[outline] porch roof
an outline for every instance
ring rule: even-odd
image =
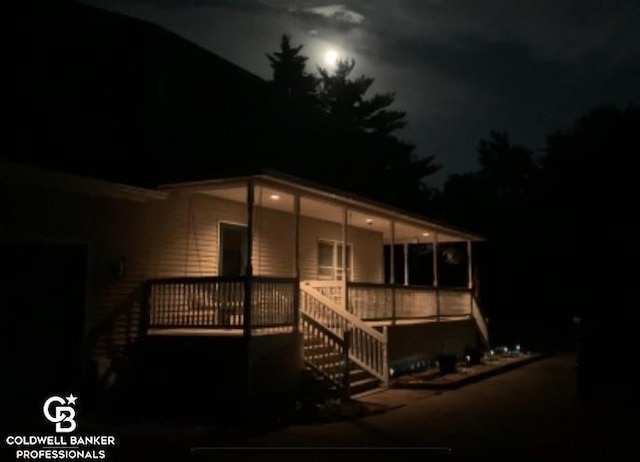
[[[389,222],[395,222],[395,242],[432,242],[433,233],[437,233],[439,242],[474,241],[483,241],[484,237],[470,233],[429,218],[350,193],[271,170],[265,170],[263,173],[193,182],[189,182],[160,185],[159,189],[166,191],[175,191],[206,194],[237,202],[246,202],[246,186],[251,179],[260,190],[260,194],[256,195],[257,206],[288,212],[293,212],[293,196],[298,195],[303,201],[300,215],[340,222],[340,208],[347,207],[351,213],[349,225],[381,232],[387,239],[391,236]],[[268,198],[278,197],[277,201],[262,200]]]

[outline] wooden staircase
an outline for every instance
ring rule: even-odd
[[[304,360],[308,368],[323,377],[330,387],[333,387],[346,397],[379,387],[388,385],[389,375],[387,357],[387,335],[386,328],[381,332],[373,328],[357,317],[341,308],[334,298],[330,298],[314,288],[310,282],[302,282],[300,286],[300,295],[301,307],[300,312],[301,330],[304,336]]]
[[[330,375],[341,375],[345,367],[345,363],[340,353],[333,348],[324,344],[321,338],[309,336],[304,338],[304,357],[308,368],[316,372],[320,369],[325,371]],[[337,389],[346,385],[348,388],[348,395],[350,396],[365,392],[380,387],[382,381],[366,371],[350,360],[346,364],[348,375],[347,383],[342,383],[338,385],[331,383],[328,385]]]

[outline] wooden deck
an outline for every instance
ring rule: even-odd
[[[228,329],[206,328],[182,328],[179,327],[175,328],[149,328],[146,334],[154,336],[209,336],[232,337],[242,337],[244,332],[243,329]],[[293,329],[285,330],[266,329],[262,330],[254,329],[256,330],[252,330],[252,336],[263,336],[284,333],[291,333]]]
[[[366,321],[367,324],[373,327],[381,327],[393,325],[400,325],[427,324],[440,322],[457,321],[466,320],[470,319],[470,316],[466,315],[464,316],[449,316],[443,317],[439,320],[436,318],[410,319],[396,319],[395,323],[390,319],[386,320]]]
[[[243,335],[243,329],[224,329],[202,328],[151,328],[147,330],[148,335],[165,336],[227,336],[231,337]]]
[[[243,329],[200,328],[178,328],[151,328],[147,331],[148,335],[165,336],[209,336],[238,337],[243,336]],[[448,316],[440,319],[440,322],[437,318],[417,319],[396,319],[394,324],[392,319],[371,321],[365,321],[370,327],[381,327],[394,325],[404,325],[427,324],[442,322],[468,320],[470,316]],[[265,329],[263,330],[254,330],[251,335],[271,335],[275,333],[286,333],[282,330]]]

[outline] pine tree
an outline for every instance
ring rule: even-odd
[[[355,60],[340,60],[337,64],[335,72],[330,74],[326,69],[320,67],[319,97],[322,108],[335,119],[338,123],[370,133],[388,135],[405,126],[405,112],[387,109],[394,101],[395,97],[393,93],[376,94],[370,98],[364,97],[374,82],[373,78],[361,76],[352,80],[351,75],[355,67]]]
[[[272,81],[276,89],[280,94],[295,98],[313,98],[316,92],[317,78],[306,71],[306,63],[308,58],[300,54],[303,46],[292,47],[290,41],[290,36],[285,34],[281,37],[280,50],[271,54],[266,54],[273,72],[273,77]]]

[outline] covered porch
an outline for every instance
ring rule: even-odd
[[[197,196],[214,206],[210,214],[218,214],[211,227],[203,230],[203,234],[215,237],[209,249],[206,269],[199,260],[200,275],[151,279],[145,284],[144,301],[146,326],[153,335],[160,329],[165,333],[172,329],[191,333],[220,330],[220,334],[250,335],[277,332],[295,331],[299,322],[300,300],[299,287],[308,287],[327,297],[343,310],[376,327],[406,323],[442,321],[474,317],[473,242],[482,238],[371,201],[274,173],[264,175],[164,186],[163,191],[176,196]],[[450,266],[453,259],[458,276],[453,287],[440,285],[442,266]],[[456,253],[452,259],[447,252]]]
[[[165,337],[202,336],[252,339],[288,336],[303,338],[302,355],[306,364],[348,394],[363,381],[385,384],[389,383],[389,358],[397,354],[426,353],[424,338],[407,343],[406,337],[434,337],[430,330],[418,327],[462,323],[475,328],[484,343],[488,343],[488,332],[473,293],[473,242],[481,238],[411,214],[344,193],[276,174],[164,186],[169,196],[194,197],[207,208],[208,225],[199,230],[212,243],[208,249],[206,269],[198,260],[199,275],[150,279],[144,284],[142,329],[147,336]],[[446,265],[456,266],[456,287],[445,287],[439,282]],[[466,332],[464,341],[475,342],[476,334]],[[442,345],[446,346],[448,334],[442,334]],[[360,372],[367,378],[353,382]],[[200,247],[195,247],[199,255],[204,254]],[[396,338],[397,348],[389,342]]]

